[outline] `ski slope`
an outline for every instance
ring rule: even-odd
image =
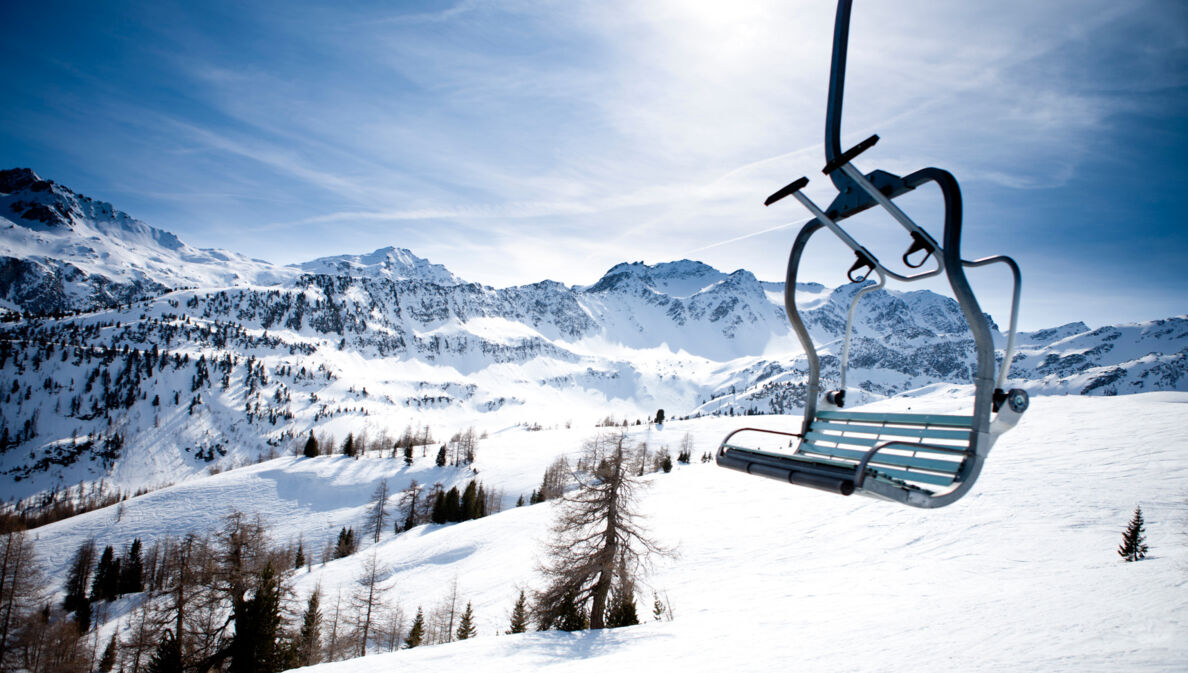
[[[918,671],[922,670],[1183,671],[1188,663],[1188,393],[1165,392],[1113,397],[1038,396],[1020,426],[999,441],[972,493],[947,509],[927,511],[797,488],[697,463],[650,476],[641,507],[659,541],[678,550],[678,557],[658,560],[639,597],[641,618],[649,619],[652,589],[667,597],[676,619],[603,632],[502,634],[520,587],[534,587],[537,555],[552,518],[552,504],[514,508],[516,496],[531,492],[555,454],[575,451],[596,429],[494,432],[479,445],[478,479],[503,491],[509,509],[487,518],[448,526],[429,525],[361,547],[357,554],[288,577],[300,600],[320,584],[325,614],[373,553],[385,569],[391,598],[409,616],[440,603],[456,577],[461,602],[472,601],[480,636],[470,641],[385,653],[303,669],[318,673],[367,673],[397,670],[571,671],[684,670]],[[431,454],[409,467],[387,458],[283,458],[188,482],[39,529],[36,546],[60,586],[71,552],[90,535],[102,546],[193,529],[214,529],[229,511],[260,512],[277,542],[302,538],[314,553],[344,525],[361,526],[368,498],[379,479],[387,479],[396,493],[409,481],[465,483],[470,471],[433,467]],[[633,428],[635,438],[675,450],[685,432],[693,434],[695,461],[741,419],[706,418],[668,424],[662,430]],[[965,400],[958,386],[872,404],[869,408],[955,411]],[[1135,505],[1143,506],[1151,555],[1140,563],[1123,563],[1115,551]],[[746,417],[746,424],[788,428],[795,417]],[[106,629],[114,628],[131,598],[113,603]]]

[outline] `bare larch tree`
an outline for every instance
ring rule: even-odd
[[[668,553],[651,539],[641,524],[642,517],[636,508],[637,492],[642,484],[630,469],[629,454],[634,450],[625,431],[617,431],[610,434],[600,434],[588,442],[582,463],[593,468],[589,475],[574,475],[580,487],[564,496],[541,569],[549,585],[536,595],[536,616],[543,628],[561,627],[576,610],[588,616],[590,628],[605,628],[608,603],[617,576],[629,581],[644,568],[650,555]]]

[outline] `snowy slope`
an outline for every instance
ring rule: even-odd
[[[325,600],[345,591],[367,557],[375,553],[406,616],[440,602],[450,581],[457,577],[462,600],[474,602],[480,637],[470,641],[373,656],[311,668],[319,673],[444,669],[598,671],[611,669],[712,671],[793,669],[813,671],[1022,670],[1073,671],[1177,671],[1188,665],[1188,594],[1182,578],[1188,559],[1186,484],[1188,480],[1188,393],[1150,393],[1118,397],[1038,396],[1022,424],[998,443],[973,493],[946,509],[927,511],[815,492],[696,463],[650,477],[642,508],[659,540],[678,549],[679,558],[660,561],[641,592],[641,613],[647,614],[652,588],[667,596],[676,620],[598,633],[536,633],[500,637],[519,587],[535,586],[534,561],[552,515],[552,504],[514,508],[486,518],[448,526],[428,525],[362,548],[356,555],[289,576],[300,597],[320,584]],[[263,515],[278,542],[302,537],[313,550],[343,525],[357,525],[376,480],[387,478],[396,491],[410,479],[455,483],[472,475],[431,467],[426,457],[409,468],[389,458],[279,459],[179,485],[38,529],[37,549],[59,581],[70,552],[92,535],[100,546],[179,533],[179,526],[211,531],[231,509]],[[576,451],[593,427],[537,432],[509,429],[479,443],[478,476],[511,499],[537,485],[544,468],[558,452]],[[635,431],[652,446],[675,446],[687,431],[695,438],[695,455],[711,449],[733,424],[732,418],[705,418]],[[1134,505],[1143,505],[1152,556],[1138,564],[1123,564],[1114,551]],[[882,402],[871,408],[955,411],[967,402],[968,389],[952,388]],[[796,418],[771,416],[748,419],[748,424],[787,428]],[[111,629],[134,600],[127,598],[113,607]]]

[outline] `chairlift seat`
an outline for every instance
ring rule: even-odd
[[[722,443],[718,464],[742,471],[836,492],[845,495],[859,491],[903,501],[934,497],[952,489],[961,479],[963,467],[974,453],[972,447],[972,417],[959,415],[865,412],[821,409],[803,434],[772,433],[795,437],[788,453],[749,447],[731,439],[734,435],[745,432],[773,432],[750,428],[739,429]]]
[[[1020,267],[1010,258],[1001,254],[968,261],[961,256],[962,203],[959,185],[951,173],[931,166],[901,177],[877,170],[864,173],[853,161],[879,140],[875,135],[843,153],[840,130],[846,56],[852,0],[838,0],[825,129],[826,172],[839,194],[825,211],[804,192],[807,177],[796,179],[767,198],[768,207],[790,195],[813,215],[792,242],[784,285],[785,312],[804,352],[808,373],[804,391],[804,414],[799,433],[751,428],[738,429],[726,436],[717,453],[717,463],[726,468],[847,495],[859,493],[916,507],[935,508],[955,502],[969,492],[997,438],[1016,424],[1029,405],[1027,392],[1006,386],[1017,332],[1021,287]],[[843,409],[850,347],[856,308],[863,295],[882,289],[889,278],[908,284],[944,274],[974,343],[972,413],[968,416],[916,413],[855,412]],[[822,391],[820,358],[796,301],[799,268],[811,236],[827,228],[856,255],[847,275],[852,282],[862,282],[873,274],[877,280],[858,290],[851,299],[840,359],[838,389]],[[981,309],[964,271],[993,264],[1007,265],[1013,280],[1010,326],[997,376],[994,340],[987,314]],[[877,205],[908,232],[909,244],[901,259],[908,271],[900,272],[886,266],[840,225],[840,221]],[[938,186],[944,205],[943,236],[935,239],[892,200],[929,182]],[[733,439],[744,432],[760,434],[758,439],[743,441]]]

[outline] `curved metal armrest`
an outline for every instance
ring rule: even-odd
[[[1003,255],[998,255],[970,261],[962,260],[964,266],[974,268],[996,263],[1006,264],[1011,271],[1013,278],[1013,290],[1008,337],[1004,352],[1004,360],[996,381],[996,388],[1004,390],[1006,380],[1014,353],[1017,330],[1017,323],[1021,293],[1021,272],[1016,262],[1010,257]]]
[[[915,450],[921,448],[960,455],[967,457],[974,455],[972,450],[940,445],[908,442],[900,440],[893,440],[876,446],[867,451],[856,467],[855,484],[856,489],[862,488],[866,477],[866,470],[870,461],[878,452],[893,446],[899,446],[908,450]]]
[[[743,427],[730,432],[720,443],[717,454],[721,455],[730,438],[741,432],[750,431],[800,438],[803,439],[803,435],[799,433],[795,433],[750,427]]]

